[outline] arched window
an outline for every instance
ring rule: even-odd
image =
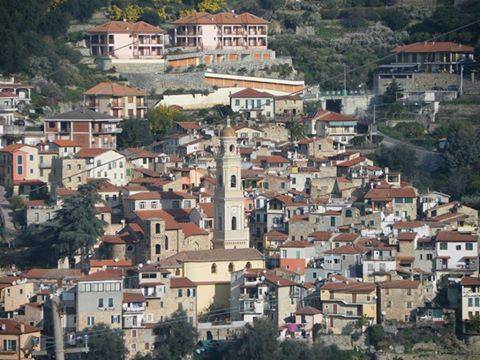
[[[169,246],[169,240],[167,236],[165,236],[165,250],[168,250]]]
[[[231,272],[235,271],[234,270],[234,265],[233,263],[229,263],[228,267],[228,271]]]
[[[161,246],[158,244],[156,244],[155,247],[155,252],[156,254],[160,254],[161,250]]]
[[[235,148],[233,144],[231,146],[230,144],[229,150],[230,152],[234,152]]]
[[[231,229],[233,230],[237,230],[237,218],[234,216],[233,215],[231,222]]]
[[[161,227],[159,223],[156,223],[155,226],[155,231],[158,235],[161,231]]]
[[[214,262],[211,266],[211,273],[214,274],[217,272],[217,266]]]
[[[235,175],[231,175],[231,186],[232,188],[236,188],[237,184],[237,179]]]
[[[245,266],[246,269],[250,269],[251,267],[251,263],[249,262],[247,262]]]

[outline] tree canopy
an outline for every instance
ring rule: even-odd
[[[146,146],[152,144],[154,140],[153,136],[148,125],[147,120],[137,119],[126,119],[122,124],[122,132],[118,135],[117,140],[117,144],[120,149],[124,149],[130,147],[137,147]]]
[[[101,323],[85,329],[83,330],[83,334],[88,336],[88,344],[89,350],[86,356],[86,360],[123,360],[127,352],[125,345],[122,331],[119,329],[113,330],[108,325]]]
[[[172,107],[161,105],[148,111],[146,116],[148,120],[150,131],[155,135],[159,137],[166,135],[176,121],[182,121],[187,119],[183,112]]]

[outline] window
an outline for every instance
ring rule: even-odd
[[[413,203],[413,198],[404,198],[404,202],[407,203]]]
[[[156,234],[162,233],[161,232],[161,227],[160,223],[156,223],[155,226],[155,230]]]
[[[407,302],[406,305],[407,308],[410,309],[412,308],[412,302]]]
[[[300,259],[300,251],[298,250],[296,250],[296,259]]]
[[[473,243],[466,243],[466,247],[465,245],[466,250],[473,250]]]
[[[155,247],[155,254],[157,254],[157,255],[161,253],[161,248],[160,244],[156,244]]]
[[[412,290],[411,289],[407,289],[407,295],[411,296],[412,294]]]
[[[261,107],[261,100],[259,99],[257,99],[256,104],[257,102],[257,106],[258,108]]]
[[[347,208],[345,215],[346,217],[351,218],[352,216],[352,210],[348,209]]]
[[[217,266],[214,262],[211,266],[211,273],[213,274],[217,272]]]
[[[231,222],[231,229],[233,230],[237,230],[237,218],[234,216],[233,215]]]
[[[231,188],[236,188],[237,184],[237,180],[235,175],[232,175],[231,178]]]
[[[336,219],[335,217],[331,217],[330,220],[330,225],[333,226],[331,227],[336,226]]]
[[[87,325],[89,326],[93,326],[95,323],[95,317],[92,316],[88,316],[87,319]]]
[[[145,202],[143,201],[142,200],[139,204],[139,208],[141,209],[145,209]]]
[[[247,262],[245,267],[246,269],[250,269],[251,267],[251,263],[249,262]]]
[[[459,251],[461,250],[461,245],[456,245],[456,250]]]
[[[98,308],[102,308],[104,307],[104,303],[103,298],[99,298],[98,301]]]
[[[448,246],[449,245],[445,242],[441,242],[440,245],[440,249],[443,250],[447,250]]]
[[[235,147],[232,143],[232,145],[230,145],[229,150],[232,154],[233,153],[235,149]]]
[[[183,293],[182,289],[178,289],[177,295],[179,298],[183,297]]]
[[[234,265],[233,263],[229,263],[228,267],[228,271],[231,272],[235,271],[234,270]]]
[[[18,165],[22,165],[23,161],[23,157],[20,155],[18,155],[17,158],[17,163]]]
[[[478,307],[480,306],[480,298],[478,297],[476,297],[475,300],[475,306]]]
[[[108,301],[108,307],[111,308],[114,306],[113,298],[109,298]]]
[[[17,173],[18,175],[22,175],[23,173],[23,171],[22,166],[18,166],[17,169]]]
[[[17,349],[17,344],[16,340],[3,340],[3,350],[6,351],[16,351]]]
[[[120,323],[120,316],[118,315],[112,315],[111,318],[111,322],[112,324],[116,324]],[[133,318],[136,319],[136,317]]]
[[[240,99],[236,99],[235,101],[235,105],[238,106],[240,106]]]

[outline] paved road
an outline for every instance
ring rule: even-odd
[[[427,170],[432,171],[437,170],[443,164],[444,160],[441,154],[437,152],[429,150],[401,140],[393,138],[383,133],[379,132],[377,133],[383,137],[382,144],[388,147],[393,147],[398,145],[407,147],[415,152],[418,159],[418,163]]]
[[[14,233],[16,230],[13,224],[12,220],[11,211],[9,207],[9,204],[5,196],[6,192],[4,187],[0,186],[0,215],[1,219],[0,219],[2,226],[4,229],[3,234],[8,241],[10,234]]]

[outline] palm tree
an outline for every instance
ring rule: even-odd
[[[294,118],[291,119],[291,120],[287,122],[286,127],[289,131],[290,135],[290,140],[293,141],[297,141],[305,137],[303,123],[300,121]]]

